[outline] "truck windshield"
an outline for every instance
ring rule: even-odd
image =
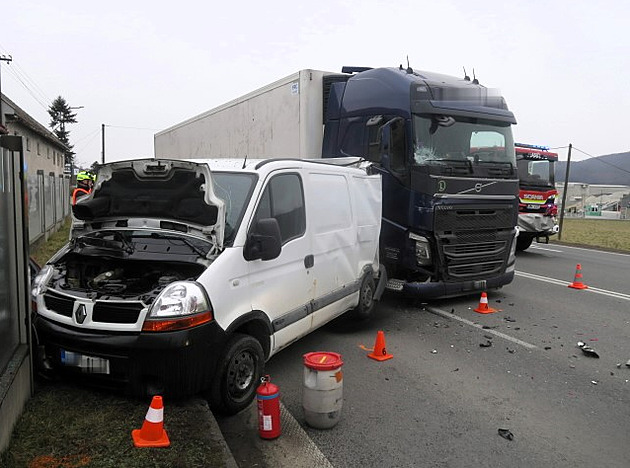
[[[529,187],[554,188],[555,184],[554,175],[554,161],[537,159],[533,160],[517,156],[517,168],[520,186]]]
[[[511,128],[508,124],[504,126],[494,122],[471,119],[457,119],[447,116],[435,116],[413,115],[414,149],[413,162],[417,165],[429,165],[433,164],[448,165],[456,165],[458,161],[470,165],[510,165],[515,168],[516,163]]]

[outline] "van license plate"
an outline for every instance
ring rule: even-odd
[[[82,372],[96,374],[110,374],[110,369],[109,360],[103,358],[85,355],[61,349],[60,351],[61,355],[61,363],[66,366],[71,367],[76,367],[80,368]]]

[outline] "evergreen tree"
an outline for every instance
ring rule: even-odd
[[[66,124],[71,123],[77,123],[76,117],[76,113],[72,112],[72,109],[63,97],[58,96],[49,107],[48,112],[51,118],[51,121],[49,125],[56,137],[66,145],[68,150],[65,154],[65,163],[74,165],[74,157],[75,153],[72,151],[73,145],[70,144],[69,139],[69,132],[65,127]]]

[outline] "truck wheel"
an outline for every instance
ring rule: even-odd
[[[365,320],[370,317],[375,307],[374,295],[375,291],[375,283],[372,274],[370,273],[364,276],[359,291],[359,303],[352,313],[353,317],[359,320]]]
[[[533,239],[532,237],[525,237],[519,236],[518,238],[517,236],[517,241],[516,250],[519,251],[523,251],[530,247],[532,243]]]
[[[253,399],[262,374],[264,363],[264,355],[262,347],[258,340],[248,335],[242,334],[235,334],[227,343],[223,354],[219,362],[209,395],[210,404],[213,409],[227,415],[233,415],[247,407]]]

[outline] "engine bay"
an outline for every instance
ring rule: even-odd
[[[150,305],[164,288],[175,281],[196,279],[205,269],[204,265],[192,263],[155,261],[111,258],[88,256],[74,253],[70,253],[54,264],[54,273],[48,286],[57,290],[92,299],[111,300],[138,300]]]

